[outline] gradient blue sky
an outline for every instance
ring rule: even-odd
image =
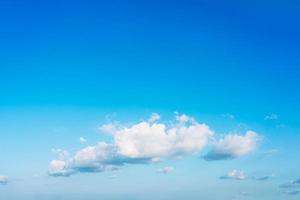
[[[297,200],[299,195],[289,195],[288,191],[300,191],[300,187],[296,186],[287,190],[280,188],[281,184],[300,178],[299,168],[300,110],[300,37],[300,3],[292,0],[281,1],[239,1],[235,0],[223,1],[196,0],[176,1],[67,1],[17,1],[0,0],[0,175],[9,177],[9,183],[0,187],[0,199],[44,200],[145,199],[203,199],[207,200],[256,199],[273,200],[286,199]],[[147,120],[152,112],[159,113],[165,122],[174,118],[175,111],[195,117],[199,122],[207,124],[219,135],[235,132],[243,133],[248,129],[253,130],[264,138],[255,152],[244,157],[231,160],[208,162],[196,156],[189,156],[181,160],[176,159],[157,164],[129,165],[116,172],[111,172],[80,174],[69,177],[51,177],[47,175],[48,164],[54,157],[50,149],[57,148],[66,149],[73,154],[87,145],[94,145],[98,142],[111,140],[108,135],[99,134],[98,126],[113,120],[126,124],[136,123],[143,119]],[[247,174],[261,176],[275,174],[269,181],[242,180],[220,180],[219,177],[234,169],[241,170]],[[159,174],[156,170],[171,165],[174,169],[170,174]],[[88,139],[86,144],[79,144],[79,136]],[[274,114],[276,119],[264,119]]]

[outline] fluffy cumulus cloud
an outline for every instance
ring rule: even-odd
[[[231,159],[245,155],[255,150],[261,138],[258,134],[253,131],[247,131],[245,135],[230,134],[225,136],[224,138],[219,140],[219,141],[214,142],[212,149],[204,156],[204,159],[209,161],[214,160],[220,160]]]
[[[180,115],[176,114],[176,121],[170,125],[158,122],[159,118],[159,114],[153,114],[148,121],[144,121],[128,126],[121,126],[115,123],[111,123],[100,126],[101,132],[110,133],[112,137],[112,143],[100,142],[93,146],[88,146],[78,151],[75,155],[70,158],[66,159],[59,158],[50,162],[48,171],[50,176],[69,176],[75,173],[82,172],[100,172],[110,170],[116,170],[126,164],[141,164],[159,162],[168,159],[176,158],[199,153],[207,146],[214,136],[214,132],[205,124],[198,123],[196,120],[186,115]],[[240,155],[245,154],[251,150],[242,150],[237,147],[231,147]],[[248,132],[245,138],[257,136],[254,132]],[[226,142],[231,139],[236,140],[236,137],[244,137],[240,136],[233,136],[229,138],[225,138]],[[241,145],[251,145],[244,141]],[[225,149],[226,151],[232,153],[231,150]]]
[[[9,181],[8,177],[4,176],[1,176],[0,174],[0,184],[2,185],[6,185]]]
[[[49,165],[48,170],[48,174],[51,176],[69,176],[75,172],[69,167],[67,162],[62,160],[52,160]]]
[[[180,155],[198,152],[204,148],[208,144],[209,138],[213,136],[213,133],[207,125],[203,124],[194,124],[186,126],[178,126],[167,128],[165,124],[150,124],[146,122],[142,122],[129,128],[127,128],[117,131],[115,137],[115,142],[118,148],[120,154],[130,158],[151,158],[156,159],[163,158],[176,155]]]

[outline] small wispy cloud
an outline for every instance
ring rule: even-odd
[[[275,174],[271,174],[271,175],[255,176],[253,176],[252,179],[259,181],[265,181],[270,179],[271,178],[275,177]]]
[[[300,189],[300,179],[296,180],[291,180],[286,183],[280,185],[281,188],[298,188],[299,187]]]
[[[296,195],[300,194],[300,190],[291,190],[289,191],[284,191],[285,194],[290,195]]]
[[[70,154],[69,153],[69,152],[63,149],[55,148],[54,148],[51,150],[53,154],[55,154],[58,158],[60,160],[64,160],[68,158]]]
[[[98,127],[99,131],[105,134],[114,134],[119,128],[119,124],[116,122],[109,122],[111,123],[107,123],[102,125]]]
[[[278,119],[278,115],[274,113],[272,113],[270,114],[265,116],[264,119],[265,120],[274,120]]]
[[[275,149],[271,149],[263,153],[265,156],[271,156],[279,153],[279,150]]]
[[[288,125],[281,123],[282,124],[278,124],[276,127],[281,129],[288,128]]]
[[[247,192],[243,191],[241,192],[240,192],[232,198],[230,199],[233,200],[239,200],[246,199],[244,198],[251,195]]]
[[[174,168],[170,166],[166,166],[168,167],[160,168],[157,170],[157,173],[161,173],[166,174],[170,173],[174,171]]]
[[[235,170],[231,170],[233,171],[229,171],[227,174],[220,177],[218,178],[223,179],[240,180],[247,180],[264,181],[268,180],[276,175],[273,174],[269,175],[256,176],[252,176],[246,175],[243,171]]]
[[[156,113],[152,113],[148,121],[149,123],[153,123],[160,119],[160,115]]]
[[[233,114],[227,113],[225,114],[223,114],[222,117],[227,118],[232,120],[236,118],[235,117]]]
[[[286,183],[280,185],[279,187],[285,191],[282,192],[288,195],[296,195],[300,194],[300,179],[296,180],[291,180]]]
[[[0,185],[4,185],[8,184],[9,180],[9,178],[5,176],[0,175]]]
[[[108,177],[111,179],[116,179],[118,177],[117,174],[113,174]]]
[[[220,177],[218,178],[223,179],[227,179],[242,180],[246,180],[247,178],[247,177],[243,171],[233,170],[227,173],[227,174]]]
[[[85,138],[81,137],[80,136],[79,141],[81,144],[85,144],[87,141]]]

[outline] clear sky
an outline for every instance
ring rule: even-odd
[[[0,200],[94,200],[98,199],[119,200],[150,200],[154,199],[171,200],[191,199],[250,200],[295,200],[300,198],[300,145],[300,67],[300,3],[292,0],[269,1],[265,0],[239,1],[235,0],[221,1],[212,0],[154,1],[133,0],[127,1],[57,0],[43,1],[0,0]]]

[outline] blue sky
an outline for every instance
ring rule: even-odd
[[[210,1],[206,0],[168,1],[112,1],[108,2],[94,1],[16,1],[0,0],[0,198],[13,200],[88,199],[184,199],[267,199],[298,199],[300,194],[299,153],[300,70],[299,3],[295,1]],[[82,164],[82,159],[89,159],[85,149],[90,147],[108,155],[105,159],[97,155],[95,160]],[[109,123],[111,130],[109,134],[100,128]],[[171,139],[169,131],[175,129],[177,134]],[[149,121],[149,117],[159,115],[158,119]],[[84,150],[82,158],[75,157]],[[105,142],[105,150],[98,142]],[[189,132],[181,131],[189,128],[194,130]],[[65,167],[62,171],[58,163]],[[166,126],[162,132],[160,126]]]

